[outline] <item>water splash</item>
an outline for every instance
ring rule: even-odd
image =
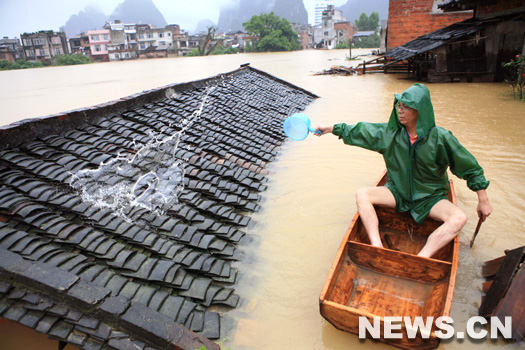
[[[191,116],[182,120],[177,126],[181,130],[170,136],[150,133],[150,140],[145,144],[139,144],[134,141],[134,147],[135,153],[124,155],[119,153],[116,157],[102,164],[96,169],[84,170],[72,175],[71,186],[80,192],[82,200],[93,203],[96,207],[109,209],[129,222],[133,221],[129,214],[136,208],[143,208],[155,214],[163,215],[168,210],[177,206],[178,198],[184,187],[184,177],[185,173],[184,160],[176,158],[175,154],[179,147],[181,138],[185,131],[200,118],[208,97],[215,87],[207,87],[203,93],[203,97],[199,107]]]

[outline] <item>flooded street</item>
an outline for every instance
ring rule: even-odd
[[[269,164],[268,190],[263,193],[262,209],[252,216],[252,223],[238,248],[245,257],[234,265],[239,269],[236,291],[242,298],[239,307],[224,314],[232,321],[233,329],[223,342],[223,348],[234,350],[276,350],[287,349],[345,350],[356,346],[362,349],[394,349],[389,346],[368,340],[360,341],[357,336],[338,331],[319,315],[318,297],[342,238],[356,211],[354,196],[357,188],[373,185],[384,168],[382,157],[378,154],[344,144],[333,135],[320,138],[311,136],[302,142],[287,141],[276,161]],[[344,61],[347,51],[305,51],[289,53],[252,54],[121,62],[0,72],[1,126],[21,119],[38,117],[106,102],[143,91],[171,84],[196,80],[231,71],[248,62],[255,67],[321,96],[304,111],[314,124],[355,123],[359,121],[386,122],[392,109],[394,93],[400,93],[414,83],[400,75],[371,74],[360,76],[311,76],[315,73],[336,65],[358,64]],[[451,313],[456,331],[464,331],[469,317],[476,316],[481,300],[481,263],[503,255],[505,249],[513,249],[525,244],[525,192],[525,104],[512,99],[505,84],[458,84],[427,84],[433,101],[437,124],[452,131],[459,140],[477,159],[491,182],[488,192],[494,212],[483,225],[472,249],[468,247],[477,223],[477,196],[466,187],[466,182],[451,175],[456,187],[458,204],[468,215],[469,221],[460,234],[460,257],[456,287]],[[441,343],[440,349],[519,349],[516,344],[487,340],[477,343],[452,339]],[[1,325],[0,342],[8,334],[23,337],[16,329],[8,331]]]

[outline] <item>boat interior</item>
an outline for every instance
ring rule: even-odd
[[[408,216],[400,215],[393,209],[377,207],[376,211],[379,219],[380,233],[384,248],[380,248],[371,246],[366,232],[360,220],[355,221],[338,267],[339,270],[327,295],[327,300],[358,310],[364,314],[371,314],[379,316],[420,316],[425,317],[432,316],[436,318],[442,315],[448,289],[452,265],[454,242],[444,247],[430,259],[417,256],[429,236],[440,223],[429,218],[423,227]]]

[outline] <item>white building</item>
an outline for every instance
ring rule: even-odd
[[[342,11],[336,10],[333,5],[329,5],[327,9],[322,12],[322,16],[321,23],[314,27],[314,37],[315,47],[318,48],[334,49],[337,45],[338,41],[338,34],[335,28],[335,23],[346,22],[346,18],[342,16]]]
[[[332,0],[316,0],[315,3],[315,24],[316,26],[321,24],[322,23],[322,19],[323,11],[327,10],[328,5],[334,5],[334,1]]]

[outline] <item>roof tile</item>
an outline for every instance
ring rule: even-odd
[[[148,349],[161,347],[174,348],[173,339],[181,348],[199,348],[192,340],[202,338],[190,332],[181,325],[214,339],[221,337],[220,315],[207,310],[212,305],[238,306],[239,298],[233,289],[237,274],[229,260],[237,258],[236,245],[246,234],[243,230],[251,219],[245,213],[259,210],[260,192],[266,189],[266,163],[273,160],[283,142],[282,121],[285,116],[303,109],[316,96],[250,68],[245,68],[229,76],[222,76],[219,80],[174,86],[175,98],[144,98],[149,92],[121,99],[126,103],[126,110],[116,108],[105,114],[111,103],[85,110],[83,114],[96,113],[96,117],[72,130],[60,130],[63,135],[44,135],[37,139],[24,138],[24,143],[0,153],[0,207],[3,222],[0,226],[0,290],[10,291],[12,299],[0,298],[0,310],[50,336],[87,349],[138,347]],[[117,161],[117,154],[135,160],[134,166],[125,165],[96,179],[87,179],[84,190],[88,192],[118,184],[131,187],[143,173],[162,170],[162,166],[176,162],[184,171],[184,187],[177,200],[161,206],[155,212],[129,201],[118,211],[99,206],[82,198],[76,174],[84,169],[97,169],[101,162]],[[172,148],[169,140],[184,127],[184,133],[177,136],[178,149],[165,153],[152,148],[138,150],[154,138]],[[12,291],[10,287],[15,279],[23,285],[31,283],[38,293],[26,293],[24,289]],[[47,280],[39,280],[51,272],[56,276]],[[205,94],[208,100],[204,108],[200,109]],[[146,187],[142,186],[135,193],[144,193]],[[144,315],[153,317],[151,323]]]

